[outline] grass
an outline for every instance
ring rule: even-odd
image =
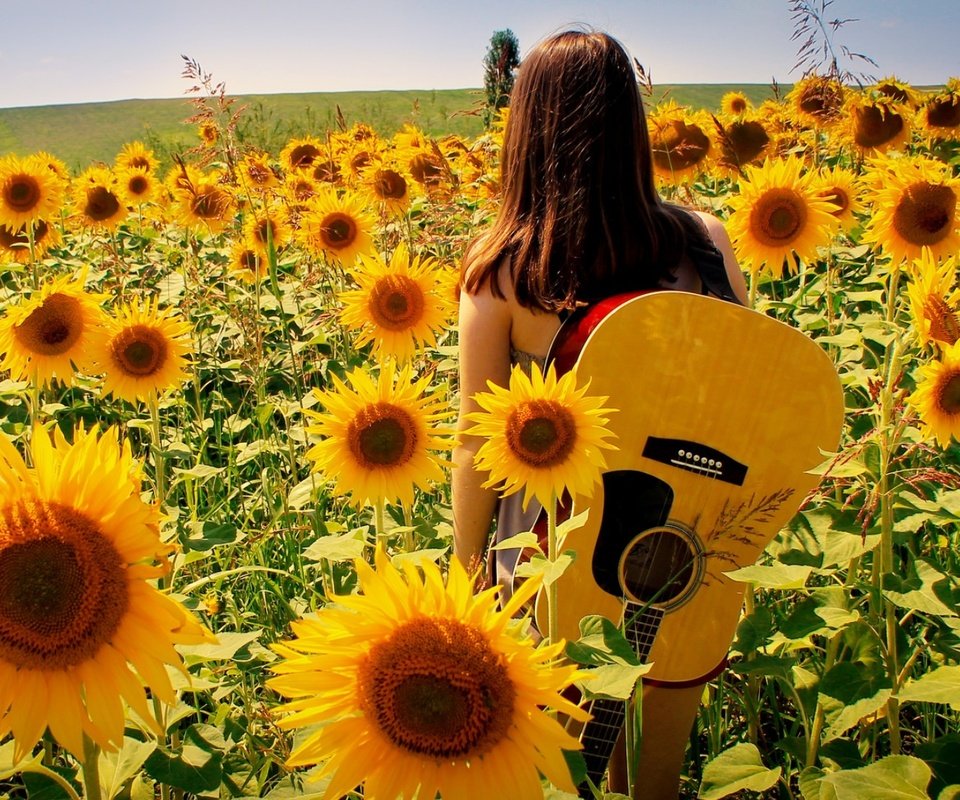
[[[125,142],[143,140],[161,152],[182,151],[198,143],[193,127],[183,121],[193,113],[191,96],[180,99],[136,99],[108,102],[0,109],[0,154],[11,152],[22,156],[42,149],[60,158],[75,172],[96,161],[111,163]],[[462,89],[248,95],[236,96],[237,106],[245,106],[239,133],[256,143],[267,143],[276,151],[292,137],[319,133],[336,127],[338,107],[348,124],[362,120],[387,137],[407,123],[415,124],[430,135],[457,134],[468,137],[477,136],[483,125],[477,112],[483,99],[480,89]],[[743,91],[755,104],[772,95],[769,85],[688,84],[655,86],[654,103],[665,97],[696,108],[717,109],[723,93],[736,89]]]

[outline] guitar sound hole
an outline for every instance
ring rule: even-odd
[[[625,590],[636,602],[663,605],[677,599],[690,584],[697,566],[697,557],[690,544],[683,536],[668,530],[659,530],[642,535],[633,541],[621,560],[621,579]]]

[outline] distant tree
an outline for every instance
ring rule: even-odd
[[[519,42],[510,28],[493,32],[484,61],[485,72],[484,77],[484,85],[486,97],[486,103],[484,111],[484,123],[488,128],[496,116],[498,110],[508,104],[514,81],[514,73],[520,62]]]

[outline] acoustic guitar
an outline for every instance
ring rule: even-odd
[[[644,681],[690,686],[706,682],[721,671],[740,616],[744,586],[724,574],[753,563],[819,480],[810,471],[838,446],[843,416],[842,389],[831,359],[814,341],[790,326],[752,310],[710,297],[673,290],[613,296],[566,321],[549,352],[559,374],[575,366],[582,381],[589,377],[591,395],[607,395],[618,450],[607,452],[608,468],[592,498],[573,497],[571,513],[588,510],[585,525],[568,533],[562,549],[576,551],[575,560],[558,580],[559,636],[575,641],[583,616],[599,614],[620,625],[642,659],[653,663]],[[624,701],[596,697],[589,708],[593,718],[580,733],[591,781],[599,785],[624,720]],[[542,591],[534,609],[539,629],[548,630],[546,594]]]

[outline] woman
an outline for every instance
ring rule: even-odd
[[[710,215],[689,211],[661,202],[655,188],[651,148],[632,60],[617,41],[601,32],[567,31],[544,40],[522,62],[513,91],[501,158],[501,204],[497,220],[469,246],[463,265],[459,324],[460,346],[460,432],[471,426],[466,415],[479,409],[472,396],[487,389],[487,380],[506,387],[513,364],[543,363],[564,312],[619,292],[656,288],[708,293],[746,304],[746,286],[721,221]],[[481,486],[486,476],[473,469],[473,458],[482,440],[462,434],[454,453],[453,496],[455,556],[474,569],[485,555],[492,520],[497,517],[499,538],[529,529],[529,519],[518,514],[519,494],[499,504],[496,492]],[[639,790],[644,798],[675,798],[685,743],[697,709],[701,688],[671,689],[647,688],[643,700],[644,727],[658,735],[642,737]],[[622,772],[611,763],[611,789],[624,791]]]

